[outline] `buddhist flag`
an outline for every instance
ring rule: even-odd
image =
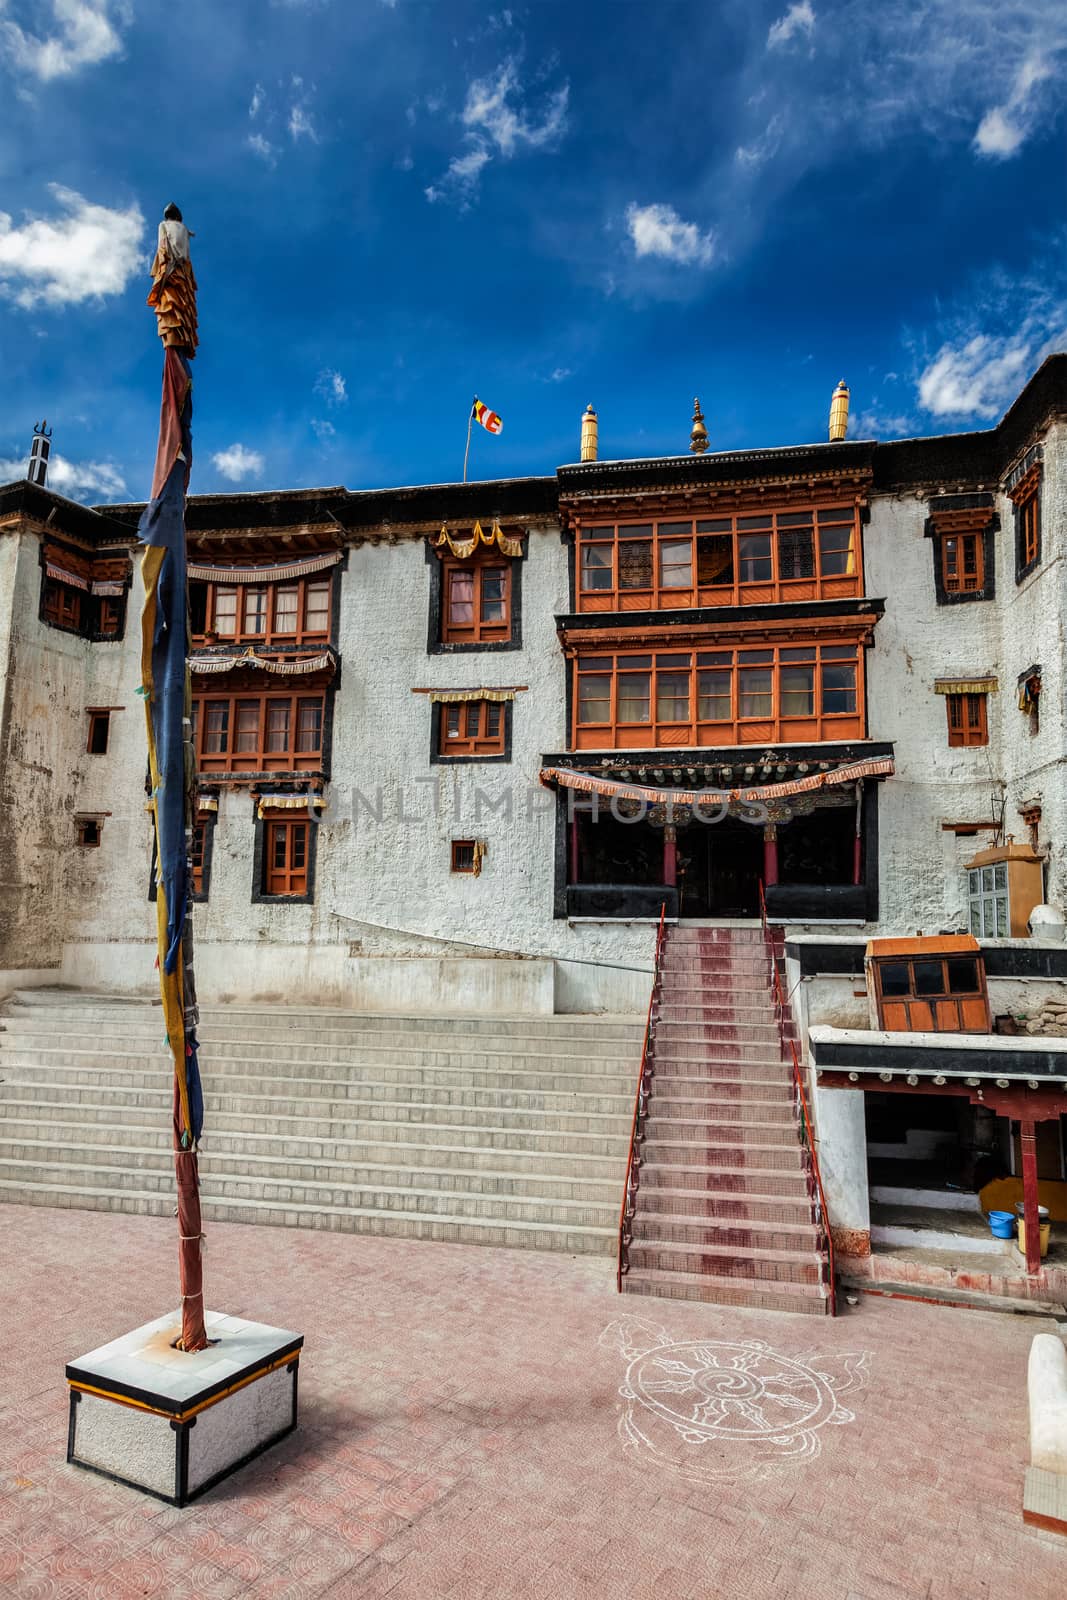
[[[496,435],[501,433],[503,424],[500,416],[478,399],[474,398],[472,415],[487,432]]]

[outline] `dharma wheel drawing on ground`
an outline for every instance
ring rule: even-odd
[[[839,1396],[862,1389],[868,1378],[867,1353],[827,1352],[783,1355],[757,1339],[675,1341],[665,1328],[633,1317],[612,1323],[599,1338],[603,1347],[617,1350],[628,1364],[620,1391],[619,1433],[627,1452],[656,1460],[664,1468],[698,1481],[767,1475],[775,1466],[819,1455],[823,1427],[852,1423],[856,1414],[841,1404]]]

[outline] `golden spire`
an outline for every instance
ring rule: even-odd
[[[581,420],[580,449],[580,461],[596,461],[598,453],[598,427],[597,414],[590,402]]]
[[[699,400],[697,397],[694,401],[693,423],[690,438],[690,453],[701,454],[707,451],[709,444],[708,436]]]
[[[829,418],[829,442],[844,442],[847,433],[850,393],[848,386],[842,378],[833,394]]]

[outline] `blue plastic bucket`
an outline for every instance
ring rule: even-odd
[[[1015,1218],[1012,1213],[994,1210],[989,1213],[989,1223],[993,1236],[1002,1239],[1009,1239],[1013,1237],[1015,1229]]]

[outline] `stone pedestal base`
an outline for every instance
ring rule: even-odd
[[[1067,1536],[1067,1477],[1030,1466],[1026,1471],[1024,1494],[1023,1517],[1025,1523]]]
[[[297,1421],[297,1378],[303,1335],[210,1311],[204,1318],[211,1346],[191,1355],[173,1348],[180,1331],[180,1312],[164,1316],[66,1365],[70,1392],[67,1462],[99,1472],[179,1507],[204,1492],[295,1429]]]

